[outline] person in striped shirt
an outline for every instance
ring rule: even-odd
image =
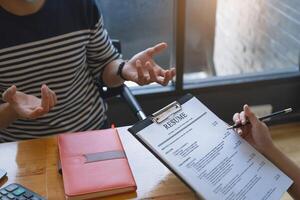
[[[125,79],[143,85],[155,82],[165,86],[175,75],[175,69],[165,70],[155,63],[153,57],[167,48],[167,44],[160,43],[137,54],[126,62],[121,57],[114,47],[103,25],[103,18],[94,0],[0,0],[0,22],[1,26],[0,33],[0,94],[2,98],[0,102],[0,142],[14,141],[22,139],[30,139],[60,133],[99,129],[103,126],[106,119],[106,107],[98,91],[95,80],[98,76],[109,87],[114,87],[123,84]]]

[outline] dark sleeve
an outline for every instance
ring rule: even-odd
[[[91,31],[90,35],[89,42],[87,45],[87,61],[89,69],[91,70],[94,77],[99,77],[106,65],[113,61],[114,60],[121,58],[121,56],[113,45],[111,40],[105,28],[104,29],[103,17],[95,1],[91,1],[92,5],[91,6],[91,13],[90,17],[91,21],[90,26],[91,24]]]

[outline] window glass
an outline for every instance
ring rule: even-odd
[[[120,0],[98,0],[99,6],[104,17],[105,26],[108,31],[111,38],[121,40],[122,52],[125,59],[128,59],[137,53],[160,42],[168,42],[169,48],[162,54],[154,58],[162,67],[166,69],[170,67],[170,54],[172,47],[171,43],[173,42],[173,24],[174,2],[170,0],[158,0],[154,1],[144,0],[132,0],[128,1]]]
[[[184,78],[184,82],[188,82],[192,80],[218,76],[254,74],[299,71],[300,37],[300,2],[293,0],[282,1],[278,0],[267,0],[263,1],[257,0],[188,0],[186,10],[185,54]]]

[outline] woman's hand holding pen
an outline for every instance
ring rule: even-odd
[[[251,110],[248,105],[244,105],[243,111],[239,113],[235,113],[233,117],[233,121],[237,124],[242,124],[245,126],[235,129],[237,132],[242,137],[256,149],[265,156],[275,165],[294,181],[294,182],[288,191],[291,196],[295,199],[300,199],[300,168],[274,145],[272,141],[271,135],[269,130],[265,123],[261,122],[254,114]]]
[[[233,120],[235,124],[241,124],[246,125],[236,129],[237,133],[247,141],[255,148],[260,152],[264,154],[268,154],[269,151],[274,148],[274,144],[273,144],[270,132],[266,124],[260,121],[251,110],[248,105],[244,105],[243,110],[243,111],[239,113],[235,113],[233,117]],[[248,120],[251,123],[247,124]]]

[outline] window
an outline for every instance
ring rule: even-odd
[[[300,97],[299,93],[300,89],[299,57],[300,53],[300,3],[296,0],[281,1],[277,0],[267,0],[263,1],[249,0],[160,0],[154,1],[142,0],[97,0],[103,13],[105,25],[113,39],[121,39],[123,54],[126,60],[138,52],[161,41],[169,43],[169,50],[157,58],[157,62],[166,69],[176,63],[177,79],[167,87],[162,87],[155,85],[132,88],[146,114],[151,113],[181,96],[189,92],[201,99],[205,104],[223,119],[231,123],[232,113],[239,111],[244,103],[251,105],[270,105],[274,111],[290,107],[295,110],[288,118],[300,119]],[[111,103],[111,113],[117,115],[126,112],[118,100]],[[131,124],[137,120],[133,119],[125,119],[121,116],[120,120],[124,125]]]
[[[116,0],[112,1],[104,0],[97,0],[104,16],[105,25],[112,38],[121,40],[123,53],[125,59],[131,58],[136,53],[163,40],[169,44],[168,50],[156,58],[157,62],[166,69],[175,61],[177,65],[177,72],[176,89],[185,89],[197,86],[204,81],[230,80],[246,77],[255,77],[273,74],[299,73],[300,37],[300,4],[295,1],[281,1],[277,0],[257,1],[247,0],[243,1],[233,0],[159,0],[155,1],[139,0]],[[183,49],[178,55],[175,50],[178,47]],[[182,38],[178,32],[183,31]],[[183,26],[178,22],[183,20]]]
[[[205,78],[231,76],[232,75],[255,75],[273,73],[283,73],[299,71],[300,37],[300,4],[295,1],[284,1],[274,0],[260,1],[246,0],[242,1],[236,0],[188,0],[186,3],[185,45],[184,68],[184,82],[187,83]]]
[[[148,47],[152,46],[160,42],[166,42],[170,45],[167,51],[156,57],[157,61],[163,68],[168,68],[170,64],[170,56],[173,40],[173,26],[174,22],[173,17],[174,5],[174,1],[170,0],[160,0],[156,1],[142,0],[129,0],[131,1],[117,0],[112,1],[106,0],[98,0],[99,5],[104,17],[105,26],[108,31],[111,38],[120,40],[122,45],[123,55],[126,60],[132,57],[132,56]]]

